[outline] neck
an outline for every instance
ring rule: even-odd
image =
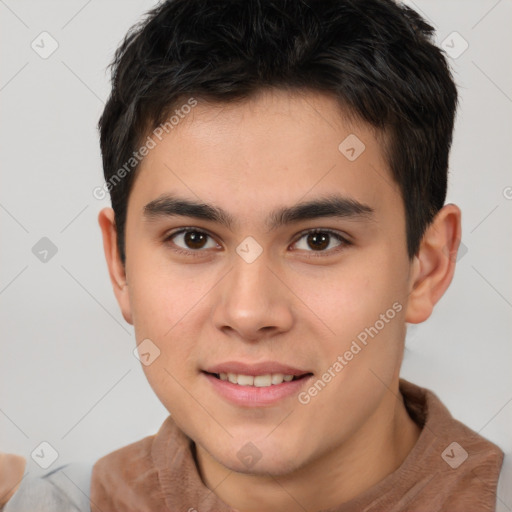
[[[419,437],[420,429],[409,416],[400,395],[396,382],[396,395],[390,392],[386,394],[378,409],[350,439],[345,439],[340,445],[306,464],[292,473],[278,476],[279,477],[241,474],[231,471],[217,462],[201,447],[197,445],[197,458],[201,475],[205,484],[225,503],[241,512],[276,512],[284,510],[290,512],[317,511],[338,506],[354,498],[369,489],[398,468],[408,455]]]

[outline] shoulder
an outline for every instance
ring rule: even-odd
[[[120,484],[120,481],[114,481],[118,477],[122,477],[123,482],[129,475],[134,477],[139,476],[151,470],[153,466],[152,459],[152,453],[153,443],[155,436],[149,436],[109,453],[98,460],[94,465],[92,473],[94,482],[99,479],[105,483]]]
[[[164,510],[161,500],[160,487],[158,472],[154,465],[152,455],[155,436],[149,436],[141,440],[123,447],[100,458],[94,465],[92,473],[90,493],[91,509],[95,512],[99,512],[103,510],[115,510],[119,512],[135,510]],[[147,501],[151,502],[151,506],[147,506]]]
[[[495,510],[496,502],[499,497],[498,480],[502,472],[503,452],[499,447],[453,417],[435,394],[427,389],[420,388],[405,381],[401,381],[401,390],[410,415],[422,429],[420,437],[410,459],[414,462],[409,467],[415,475],[422,475],[429,479],[423,490],[415,499],[426,507],[428,500],[435,500],[442,505],[443,510],[473,510],[486,511]]]
[[[35,475],[28,472],[24,477],[19,488],[4,508],[2,512],[25,512],[29,510],[37,510],[41,512],[90,512],[89,498],[92,464],[88,463],[72,463],[55,469],[42,475]]]
[[[162,425],[157,434],[149,436],[106,455],[97,461],[93,468],[91,480],[90,495],[93,512],[100,512],[104,510],[114,510],[121,512],[136,510],[168,510],[165,503],[165,493],[162,488],[162,480],[167,481],[165,476],[161,476],[159,468],[167,467],[189,451],[187,440],[174,423],[170,415]]]
[[[512,508],[512,453],[507,453],[504,457],[497,488],[497,493],[496,512],[509,512]]]

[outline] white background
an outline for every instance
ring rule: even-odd
[[[0,275],[0,451],[29,455],[44,440],[57,450],[59,463],[94,460],[106,453],[156,432],[168,414],[151,390],[132,352],[135,346],[132,327],[124,323],[115,302],[104,261],[96,213],[109,202],[93,198],[92,190],[103,182],[96,125],[111,87],[106,68],[126,31],[155,2],[146,1],[53,1],[1,0],[0,5],[0,131],[0,159],[1,165],[0,220],[2,231]],[[463,210],[463,243],[468,251],[460,258],[453,284],[428,322],[409,331],[402,376],[437,393],[455,417],[512,453],[512,275],[511,271],[512,235],[512,146],[512,1],[407,1],[435,25],[439,45],[448,37],[457,52],[464,43],[455,31],[470,45],[464,53],[451,61],[461,97],[450,167],[449,202],[456,202]],[[44,30],[58,42],[58,50],[44,60],[30,46]],[[58,253],[44,264],[31,251],[40,238],[47,237],[57,246]],[[30,460],[30,469],[40,470]]]

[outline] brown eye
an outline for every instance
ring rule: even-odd
[[[310,233],[307,237],[307,243],[310,248],[316,251],[319,250],[323,250],[329,246],[330,239],[330,235],[326,233]]]
[[[345,246],[351,245],[341,234],[327,230],[314,230],[304,233],[293,245],[293,249],[311,253],[313,252],[330,254],[332,249],[333,253],[337,249],[341,249]]]
[[[206,244],[207,240],[207,235],[203,233],[191,231],[184,234],[184,241],[188,248],[193,249],[199,249],[203,248]]]
[[[192,251],[196,251],[219,248],[219,246],[211,236],[205,232],[194,229],[184,229],[169,236],[167,240],[171,241],[175,245],[181,249]]]

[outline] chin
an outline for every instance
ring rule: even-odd
[[[282,446],[280,450],[268,443],[263,447],[260,442],[260,447],[248,440],[240,449],[233,448],[236,454],[234,457],[231,449],[226,453],[218,453],[217,450],[208,453],[219,463],[226,468],[237,473],[252,475],[279,477],[290,473],[300,468],[302,462],[297,456],[301,449],[291,449],[283,451]]]

